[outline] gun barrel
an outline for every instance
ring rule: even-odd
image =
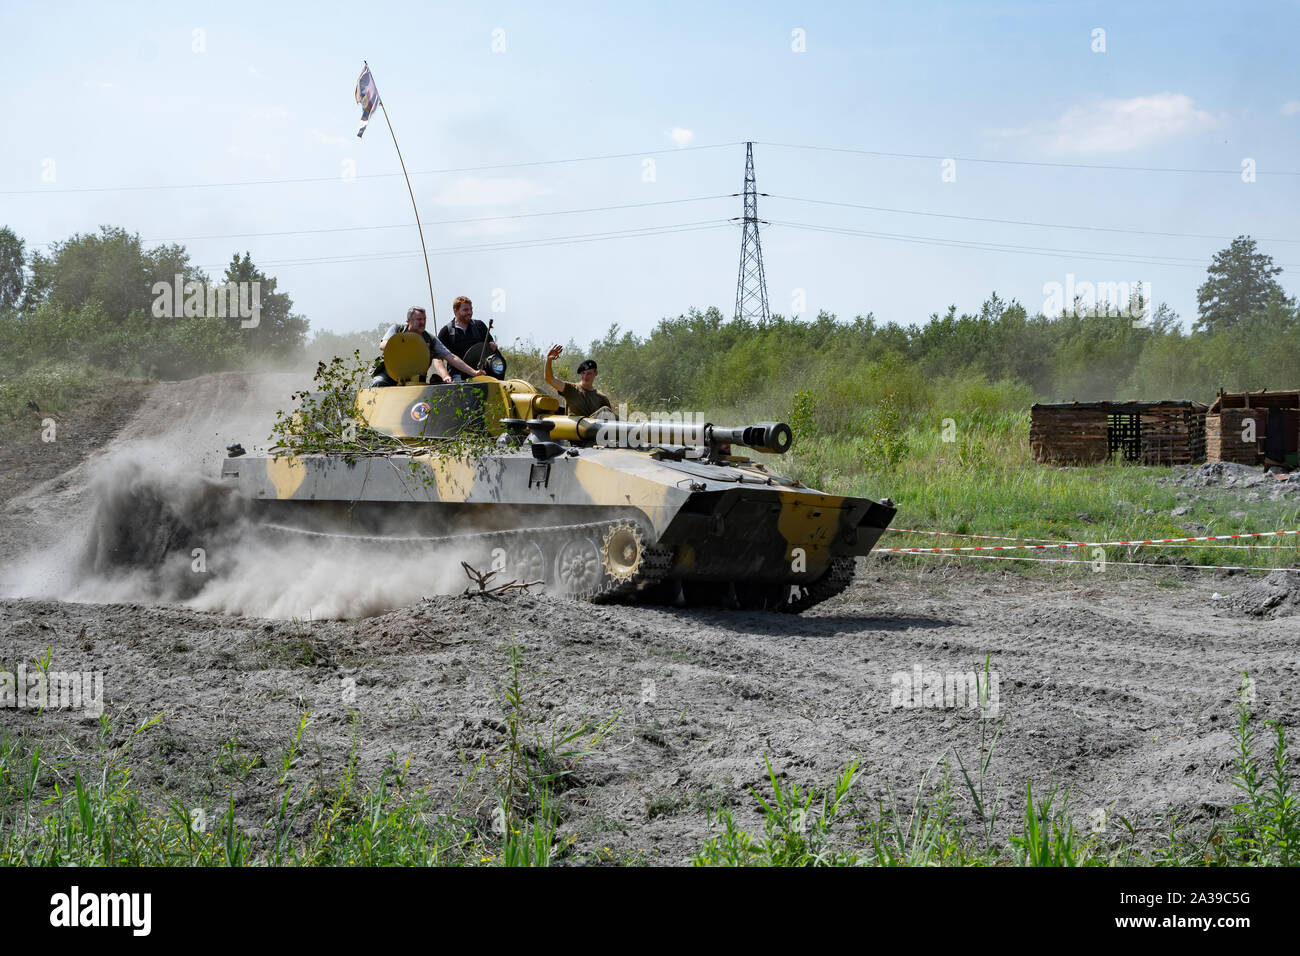
[[[621,421],[557,416],[551,419],[556,425],[551,433],[551,438],[592,442],[600,446],[642,448],[673,445],[716,449],[723,445],[744,446],[758,451],[781,454],[789,450],[792,442],[792,432],[787,424],[779,422],[764,422],[743,426],[719,426],[708,423],[688,423],[669,421]]]
[[[788,424],[781,422],[761,422],[756,424],[746,426],[726,427],[712,426],[711,431],[711,444],[727,444],[740,445],[759,451],[782,454],[790,449],[792,442],[792,432]]]

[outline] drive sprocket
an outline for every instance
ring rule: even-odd
[[[630,522],[619,522],[610,527],[603,539],[601,547],[601,559],[607,574],[613,582],[624,583],[632,580],[640,570],[646,550],[644,540],[638,527]]]

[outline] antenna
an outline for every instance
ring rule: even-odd
[[[436,329],[436,307],[427,252],[418,209],[403,159],[384,102],[378,93],[376,83],[366,61],[363,61],[363,71],[358,81],[355,94],[355,101],[363,105],[363,115],[358,138],[363,136],[374,106],[378,105],[383,114],[393,140],[412,203],[426,267],[426,276],[430,293],[430,308],[427,314],[432,320]]]

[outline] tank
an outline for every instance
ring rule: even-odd
[[[826,494],[780,474],[744,452],[784,455],[794,440],[788,424],[770,421],[738,426],[676,421],[633,421],[566,415],[558,400],[525,381],[506,377],[504,359],[493,355],[489,375],[454,384],[420,384],[413,373],[429,363],[416,336],[397,335],[385,350],[385,365],[397,386],[361,388],[354,407],[358,421],[393,442],[382,454],[335,453],[251,456],[235,452],[222,463],[222,480],[252,507],[261,525],[275,534],[356,538],[392,544],[428,544],[480,571],[498,570],[497,582],[538,583],[559,594],[601,602],[616,600],[800,612],[844,590],[852,580],[855,557],[868,554],[895,514],[892,502]],[[480,440],[475,454],[449,454],[439,449],[468,435]],[[413,358],[404,365],[397,355],[405,350]]]

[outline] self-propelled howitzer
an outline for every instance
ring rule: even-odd
[[[626,421],[565,415],[558,400],[521,380],[483,376],[458,384],[423,384],[395,374],[396,386],[360,390],[355,405],[363,424],[394,441],[383,454],[335,453],[225,459],[222,475],[262,512],[265,523],[285,533],[351,535],[370,541],[387,536],[395,542],[426,541],[448,557],[502,572],[497,581],[542,582],[555,593],[601,600],[613,598],[799,612],[844,590],[852,579],[855,557],[867,555],[896,513],[892,502],[827,494],[780,475],[737,451],[783,454],[793,443],[789,425],[773,421],[731,428],[702,422]],[[481,439],[473,452],[464,453],[466,435]],[[447,441],[457,442],[456,452],[445,452]]]

